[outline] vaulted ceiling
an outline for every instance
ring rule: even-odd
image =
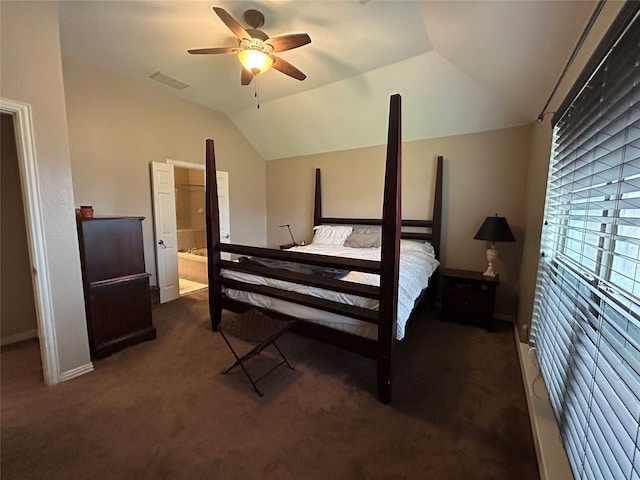
[[[60,1],[60,29],[63,55],[114,72],[132,80],[203,105],[227,115],[266,160],[381,144],[386,141],[386,123],[389,94],[400,93],[403,98],[403,140],[413,140],[489,130],[534,122],[543,107],[595,7],[596,1],[420,1],[344,0],[186,1],[94,1]],[[244,12],[251,8],[263,12],[266,21],[261,29],[271,36],[305,31],[313,39],[309,45],[277,54],[308,75],[300,82],[273,69],[259,76],[248,86],[240,86],[240,65],[235,55],[188,55],[187,49],[210,47],[237,47],[237,39],[213,11],[212,6],[222,7],[245,27]],[[179,91],[148,78],[157,71],[190,85]],[[261,106],[257,109],[256,88]]]

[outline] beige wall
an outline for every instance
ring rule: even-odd
[[[264,245],[266,240],[266,169],[265,162],[236,127],[222,114],[166,94],[154,86],[135,83],[88,65],[64,58],[63,63],[68,115],[73,187],[77,205],[88,204],[94,206],[95,215],[137,215],[146,217],[143,226],[147,272],[153,274],[152,281],[155,285],[156,272],[149,162],[169,159],[199,164],[204,164],[206,137],[215,140],[217,169],[229,172],[231,238],[233,242]],[[148,78],[140,81],[154,82]]]
[[[1,115],[0,132],[1,165],[0,204],[0,242],[1,247],[0,262],[2,268],[0,272],[0,339],[2,345],[33,337],[37,329],[37,323],[31,276],[31,264],[29,256],[17,152],[12,116],[4,113]]]
[[[530,330],[533,301],[533,295],[535,287],[540,249],[540,238],[543,218],[549,162],[551,151],[552,129],[549,121],[538,123],[532,128],[532,139],[531,152],[528,169],[526,192],[525,233],[523,241],[523,252],[520,270],[520,297],[517,320],[519,336],[522,341],[526,341]]]
[[[518,300],[518,278],[525,224],[525,190],[531,138],[531,126],[525,126],[481,133],[407,142],[403,146],[403,218],[431,218],[435,161],[438,154],[445,157],[443,213],[442,263],[446,267],[483,271],[486,266],[486,243],[472,239],[484,219],[496,213],[507,218],[517,241],[511,244],[498,244],[500,257],[495,266],[501,278],[497,299],[496,312],[511,318],[515,317]],[[277,160],[267,162],[268,245],[273,246],[290,242],[287,231],[277,225],[290,223],[296,240],[312,240],[314,170],[321,167],[323,183],[323,215],[331,216],[381,217],[385,145],[374,147]]]
[[[73,194],[63,82],[57,12],[57,4],[53,2],[16,2],[2,1],[0,20],[0,95],[4,98],[31,105],[38,181],[40,193],[40,208],[44,222],[43,237],[46,248],[51,312],[54,347],[58,373],[70,375],[90,364],[74,209],[75,202]]]

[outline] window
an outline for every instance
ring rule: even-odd
[[[584,479],[640,479],[640,109],[640,23],[637,2],[628,2],[623,9],[568,100],[555,117],[554,142],[548,181],[541,257],[538,270],[531,336],[575,478]]]

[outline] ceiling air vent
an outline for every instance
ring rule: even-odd
[[[174,88],[181,90],[186,88],[190,86],[178,80],[168,76],[158,71],[150,76],[150,78]]]

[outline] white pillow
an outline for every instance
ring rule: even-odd
[[[435,252],[433,246],[428,242],[422,242],[402,239],[401,242],[401,251],[414,251],[427,253],[429,255],[435,257]]]
[[[348,226],[340,226],[323,225],[314,227],[315,233],[311,244],[322,245],[344,245],[345,241],[352,231],[352,227]]]

